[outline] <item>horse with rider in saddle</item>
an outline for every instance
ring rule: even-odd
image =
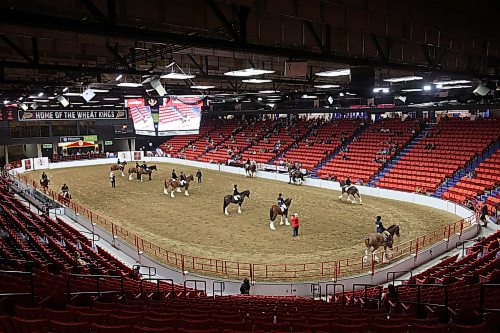
[[[148,175],[150,181],[151,179],[152,181],[152,172],[154,171],[158,171],[156,165],[152,165],[148,167],[145,163],[141,166],[136,161],[136,167],[132,167],[128,169],[129,176],[129,180],[133,180],[133,174],[146,175]],[[142,177],[140,177],[140,181],[142,182]]]
[[[40,184],[42,188],[43,191],[46,192],[50,183],[50,181],[44,171],[41,176]]]
[[[293,199],[289,198],[283,199],[282,195],[280,192],[279,195],[277,199],[277,205],[273,205],[270,209],[270,229],[272,230],[276,230],[274,222],[278,215],[279,217],[280,215],[280,225],[290,225],[289,221],[288,220],[288,210],[291,204],[292,200]],[[285,217],[285,223],[283,223],[283,217]]]
[[[124,169],[127,163],[126,161],[120,162],[119,158],[116,164],[111,165],[110,170],[111,171],[121,171],[122,175],[122,177],[125,176],[124,171]]]
[[[228,208],[229,204],[233,203],[234,204],[238,204],[238,213],[241,213],[241,208],[242,204],[244,201],[245,197],[251,198],[250,197],[250,191],[248,190],[244,190],[246,191],[239,192],[236,183],[233,188],[233,194],[231,195],[227,195],[224,197],[223,210],[225,215],[229,215],[227,208]]]
[[[292,163],[289,169],[289,184],[294,183],[298,183],[298,185],[301,185],[303,183],[304,179],[304,175],[300,169],[298,168],[297,167],[295,163]]]
[[[256,176],[255,175],[257,167],[256,163],[254,161],[250,161],[250,160],[248,157],[244,165],[245,173],[245,177],[249,176],[250,177],[252,178]]]
[[[359,204],[361,205],[362,204],[362,200],[360,196],[359,191],[354,185],[351,185],[351,182],[349,177],[347,177],[346,181],[340,180],[339,182],[342,192],[340,196],[339,195],[339,199],[343,198],[345,192],[346,195],[347,193],[347,201],[352,203],[355,204],[356,202],[356,196],[359,200]]]
[[[65,200],[63,201],[68,201],[72,198],[70,193],[69,192],[69,188],[65,182],[61,188],[61,191],[59,195],[61,199]]]
[[[384,246],[384,261],[387,262],[388,261],[387,254],[387,248],[392,249],[393,244],[394,236],[400,237],[400,230],[399,225],[394,224],[390,226],[386,229],[382,224],[381,217],[377,216],[375,224],[376,226],[376,232],[368,235],[365,239],[366,250],[365,251],[365,255],[363,259],[365,262],[367,259],[369,254],[373,255],[376,250],[382,246]],[[374,260],[378,262],[378,258],[375,254]]]
[[[180,177],[177,177],[175,170],[173,170],[171,179],[167,180],[165,180],[164,187],[164,193],[168,195],[168,189],[171,188],[170,197],[175,198],[174,191],[181,192],[181,189],[183,186],[184,190],[185,196],[189,196],[189,192],[188,191],[190,184],[190,182],[194,180],[194,176],[192,175],[186,176],[181,170]]]

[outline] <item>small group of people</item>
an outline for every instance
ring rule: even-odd
[[[186,183],[186,176],[183,171],[181,171],[179,176],[177,176],[175,169],[173,169],[171,175],[171,179],[174,180],[179,181],[181,186],[184,186]],[[196,173],[197,182],[200,183],[202,183],[202,173],[200,169],[198,169]]]

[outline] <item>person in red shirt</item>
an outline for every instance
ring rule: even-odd
[[[299,217],[297,213],[294,213],[292,217],[291,218],[291,223],[293,230],[293,234],[294,240],[297,236],[298,238],[299,226]]]

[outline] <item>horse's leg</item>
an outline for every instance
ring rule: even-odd
[[[169,194],[168,190],[168,186],[165,186],[164,189],[164,194],[167,195]]]
[[[181,186],[180,185],[176,188],[177,192],[181,192]]]
[[[280,215],[280,225],[281,225],[285,224],[283,222],[283,215]]]
[[[339,197],[339,199],[342,199],[344,194],[344,193],[343,191]]]
[[[238,203],[238,213],[242,214],[241,213],[241,203]]]
[[[270,229],[272,230],[276,230],[275,225],[275,223],[272,219],[270,222]]]
[[[129,181],[132,181],[133,178],[132,173],[129,173]]]
[[[183,192],[185,192],[185,196],[189,196],[188,189],[189,188],[185,187],[185,191]]]
[[[361,205],[362,204],[362,200],[360,196],[359,192],[357,193],[359,200],[359,204]]]
[[[285,225],[290,225],[287,215],[287,214],[286,212],[285,219]]]
[[[224,211],[225,215],[229,215],[228,210],[228,206],[229,204],[225,202],[224,203]]]
[[[173,187],[170,193],[171,198],[174,198],[175,196],[174,194],[175,190],[174,192],[175,188],[176,187]]]

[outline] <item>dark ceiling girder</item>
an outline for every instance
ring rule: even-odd
[[[93,0],[80,0],[80,1],[87,10],[97,19],[101,21],[107,20],[106,19],[106,15],[104,15],[101,11],[92,1]]]
[[[219,21],[224,27],[229,34],[233,37],[233,39],[237,40],[240,38],[239,33],[235,30],[233,26],[229,21],[224,14],[213,0],[206,0],[207,5]]]
[[[233,9],[236,13],[238,18],[239,28],[239,37],[242,41],[246,41],[247,37],[247,20],[250,12],[250,8],[245,6],[237,6],[233,4],[232,7]]]
[[[2,40],[10,47],[28,63],[33,63],[33,59],[29,56],[19,47],[11,40],[4,34],[0,34],[0,39]]]
[[[33,62],[36,64],[40,63],[39,62],[39,55],[38,40],[36,37],[32,37],[32,44]]]
[[[311,34],[316,44],[320,49],[322,54],[328,54],[329,52],[330,51],[326,49],[320,37],[314,28],[311,22],[307,20],[303,20],[304,24],[307,29]]]
[[[201,66],[191,54],[187,54],[188,57],[195,66],[199,69],[202,74],[206,75],[207,73],[205,69]]]
[[[194,46],[252,53],[256,53],[279,56],[287,58],[291,57],[312,60],[343,63],[351,65],[376,66],[389,67],[417,71],[427,70],[432,67],[414,64],[391,62],[384,63],[379,60],[367,58],[356,58],[346,55],[323,54],[302,49],[294,49],[250,43],[240,41],[231,41],[201,36],[180,34],[163,31],[136,28],[111,24],[107,22],[87,22],[79,20],[57,17],[36,13],[28,13],[15,10],[6,11],[0,11],[0,21],[6,24],[19,25],[83,33],[118,37],[159,42],[170,42],[182,45]],[[443,73],[472,75],[470,71],[437,69]]]
[[[118,61],[120,63],[126,68],[130,69],[131,67],[127,61],[121,56],[117,50],[117,43],[115,43],[115,46],[110,45],[107,41],[106,44],[105,43],[107,49]]]
[[[114,0],[107,0],[107,16],[110,21],[116,21],[116,1]]]
[[[386,54],[380,45],[380,44],[376,35],[372,33],[371,32],[370,36],[374,45],[377,50],[378,54],[380,58],[383,63],[387,63],[388,61]],[[387,44],[386,46],[386,51],[387,49]]]
[[[421,44],[424,56],[425,57],[429,67],[434,67],[434,63],[430,54],[429,55],[429,50],[427,45],[425,44]]]

